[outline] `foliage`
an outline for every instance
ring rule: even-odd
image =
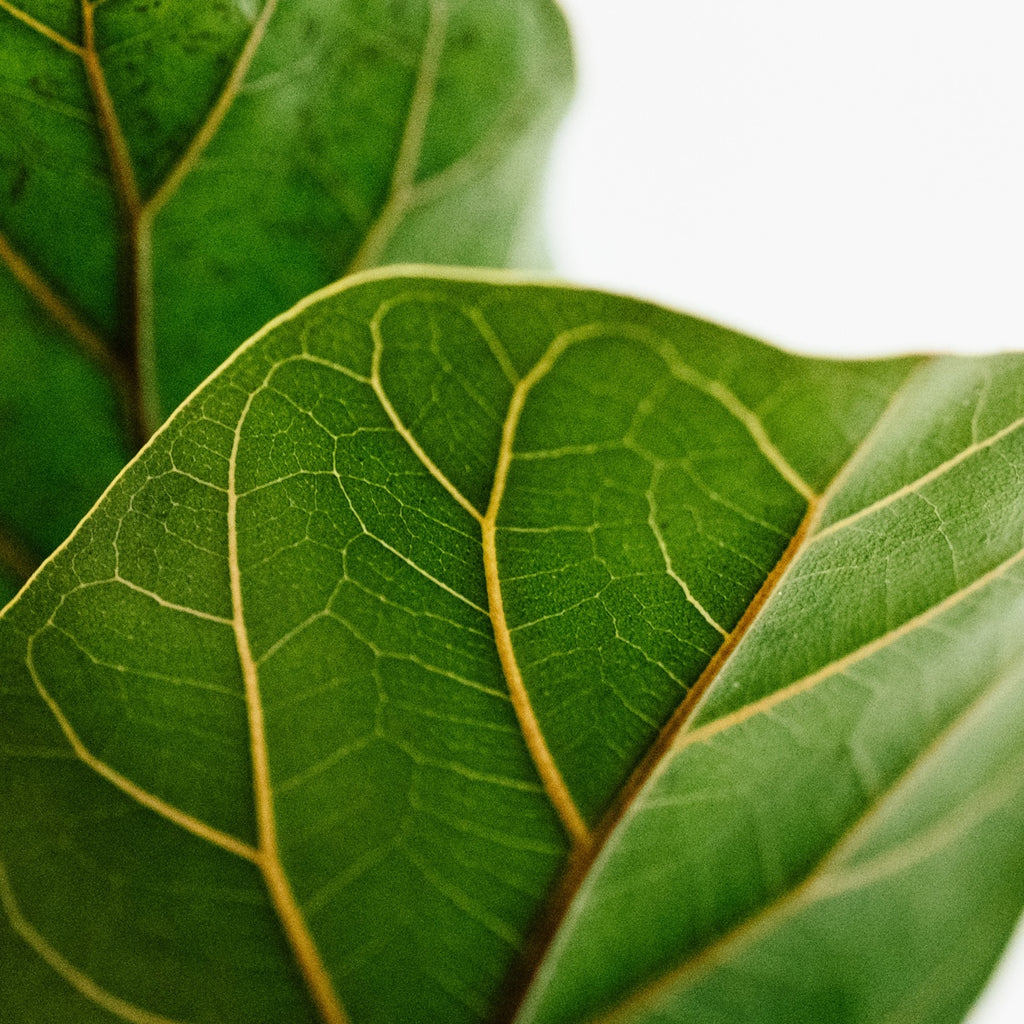
[[[539,168],[568,90],[570,73],[564,25],[545,0],[393,2],[118,0],[16,4],[0,1],[0,86],[4,129],[0,136],[0,296],[6,340],[0,351],[0,465],[0,568],[13,584],[64,538],[146,437],[245,337],[302,296],[349,271],[402,259],[501,266],[539,260],[534,211]]]
[[[0,617],[0,1008],[17,1022],[503,1022],[507,1024],[958,1021],[974,999],[1024,902],[1020,607],[1024,598],[1024,356],[838,362],[797,357],[707,323],[630,299],[487,272],[414,267],[357,272],[301,301],[246,342],[166,421]],[[484,171],[433,207],[413,205],[378,258],[417,251],[433,260],[470,225],[474,259],[505,260],[566,76],[551,70],[519,157],[493,158],[521,187],[500,197]],[[433,24],[442,68],[460,18],[521,40],[544,28],[556,70],[560,22],[546,3],[325,5],[316,22],[343,60],[408,50],[401,26],[417,24],[423,53]],[[205,302],[206,336],[229,348],[233,325],[298,296],[269,282],[294,271],[300,291],[328,266],[276,258],[269,243],[249,243],[232,274],[254,291],[217,305],[212,256],[172,289],[154,288],[155,352],[192,344],[180,304]],[[3,358],[21,359],[34,329],[45,354],[79,352],[56,344],[62,309],[7,257],[12,333]],[[267,77],[262,45],[221,127],[152,226],[168,225],[191,181],[217,175],[216,146],[242,101],[287,105],[289,75]],[[468,58],[450,98],[461,130],[501,91],[494,62]],[[206,17],[201,37],[234,17],[199,5],[105,2],[95,17]],[[413,76],[392,94],[376,79],[360,96],[391,110],[389,145],[368,129],[393,175]],[[42,21],[74,40],[55,3],[24,12],[0,0],[27,54]],[[239,187],[239,229],[279,240],[280,220]],[[174,161],[136,112],[156,164],[137,178],[150,196]],[[157,252],[197,252],[209,223],[192,208],[172,220],[193,239]],[[61,302],[87,294],[77,259],[62,261]],[[298,172],[281,203],[320,203],[320,191]],[[268,12],[264,45],[285,38],[284,21],[311,3]],[[169,55],[131,72],[166,100],[157,71],[181,62]],[[80,431],[101,406],[83,402],[54,426]],[[383,220],[349,229],[347,266]],[[156,361],[157,394],[192,387]],[[339,38],[333,19],[348,26],[379,16],[375,33]],[[118,301],[89,313],[119,336]],[[146,96],[140,84],[114,94],[117,110]],[[109,248],[138,243],[105,220]],[[190,138],[217,90],[193,102]],[[136,28],[107,58],[144,44]],[[126,286],[116,256],[107,295]],[[338,71],[330,97],[360,77]],[[61,486],[51,466],[30,486]],[[387,174],[367,191],[388,204]],[[308,150],[289,142],[279,167]]]

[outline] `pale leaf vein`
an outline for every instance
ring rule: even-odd
[[[53,971],[86,999],[118,1018],[133,1024],[182,1024],[167,1017],[148,1011],[113,994],[101,986],[92,978],[74,965],[49,942],[31,923],[24,915],[11,885],[5,864],[0,860],[0,902],[13,930]]]

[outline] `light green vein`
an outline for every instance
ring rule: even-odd
[[[812,544],[830,535],[854,524],[909,495],[919,491],[930,483],[942,477],[970,458],[992,447],[1005,438],[1019,431],[1024,425],[1024,417],[1020,417],[980,442],[973,443],[921,476],[859,510],[843,518],[832,523],[812,536],[808,541]]]
[[[378,261],[391,237],[399,225],[414,195],[415,180],[434,96],[446,37],[448,20],[448,0],[430,0],[428,26],[387,195],[375,219],[368,227],[362,243],[346,268],[346,276],[363,270]]]
[[[402,848],[407,859],[416,869],[428,884],[450,903],[494,936],[513,949],[519,949],[521,938],[516,929],[481,906],[460,889],[441,876],[416,854],[415,849],[406,843]]]
[[[12,887],[5,864],[0,860],[0,902],[13,930],[52,970],[86,999],[118,1018],[133,1024],[182,1024],[180,1022],[146,1010],[112,994],[83,971],[76,967],[51,944],[24,916]]]
[[[656,540],[664,562],[666,574],[681,588],[688,603],[693,606],[705,621],[724,638],[728,636],[728,631],[714,619],[699,600],[694,596],[687,582],[676,570],[664,536],[657,521],[655,497],[650,489],[646,494],[649,509],[648,526]]]
[[[949,815],[900,847],[852,869],[838,866],[850,849],[863,842],[872,827],[881,821],[893,802],[905,798],[907,789],[926,779],[930,767],[976,718],[991,713],[990,703],[1005,699],[1018,674],[1010,672],[985,688],[948,726],[908,763],[882,794],[863,810],[804,879],[682,963],[640,986],[614,1006],[588,1020],[588,1024],[628,1024],[638,1012],[649,1011],[675,990],[707,973],[736,951],[737,946],[748,945],[809,907],[909,869],[942,851],[997,813],[1024,788],[1024,780],[1012,764],[996,781],[974,797],[959,815]]]
[[[111,582],[121,585],[132,591],[150,599],[162,608],[222,625],[230,626],[233,622],[230,618],[201,610],[167,600],[157,593],[125,578],[118,574],[110,581],[99,581],[100,583]]]
[[[476,327],[509,383],[515,386],[519,383],[520,378],[506,348],[480,309],[475,307],[468,307],[463,310]]]
[[[392,425],[430,474],[449,494],[455,501],[479,523],[482,519],[481,514],[447,477],[423,448],[398,414],[385,389],[381,377],[381,366],[384,349],[382,326],[383,319],[393,308],[408,300],[403,295],[381,305],[371,320],[370,329],[374,347],[372,361],[371,384],[380,403]]]
[[[258,18],[253,22],[251,30],[223,87],[203,122],[178,160],[171,169],[160,186],[146,202],[141,210],[145,216],[147,230],[158,212],[176,192],[184,179],[196,166],[203,153],[215,136],[233,104],[265,35],[268,24],[276,9],[278,0],[266,0]]]
[[[1024,560],[1022,549],[970,583],[918,615],[811,674],[743,707],[688,732],[681,732],[672,749],[675,754],[691,744],[707,742],[715,736],[756,716],[766,714],[779,705],[814,690],[817,686],[886,648],[931,622],[1006,574]]]

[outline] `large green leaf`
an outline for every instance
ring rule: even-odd
[[[0,863],[2,1016],[22,1022],[471,1022],[952,1022],[962,1017],[1024,903],[1024,635],[1024,357],[836,362],[798,358],[708,324],[631,300],[565,288],[414,273],[358,276],[313,297],[257,335],[173,417],[0,619]]]
[[[0,0],[0,572],[19,577],[71,531],[142,438],[247,336],[304,295],[354,269],[399,260],[508,266],[537,261],[534,208],[541,164],[570,87],[571,65],[564,23],[548,0]]]

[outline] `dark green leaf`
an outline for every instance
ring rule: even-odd
[[[977,992],[1024,902],[1024,731],[1020,615],[1024,594],[1024,358],[914,359],[853,363],[798,358],[705,323],[624,298],[490,279],[372,274],[335,286],[280,318],[245,347],[174,416],[0,620],[0,898],[0,1008],[18,1022],[473,1022],[956,1022]]]
[[[537,261],[534,215],[539,170],[570,86],[571,64],[564,25],[551,0],[376,0],[50,0],[0,0],[0,571],[16,579],[67,535],[145,435],[249,334],[300,297],[352,270],[397,260],[506,266]]]

